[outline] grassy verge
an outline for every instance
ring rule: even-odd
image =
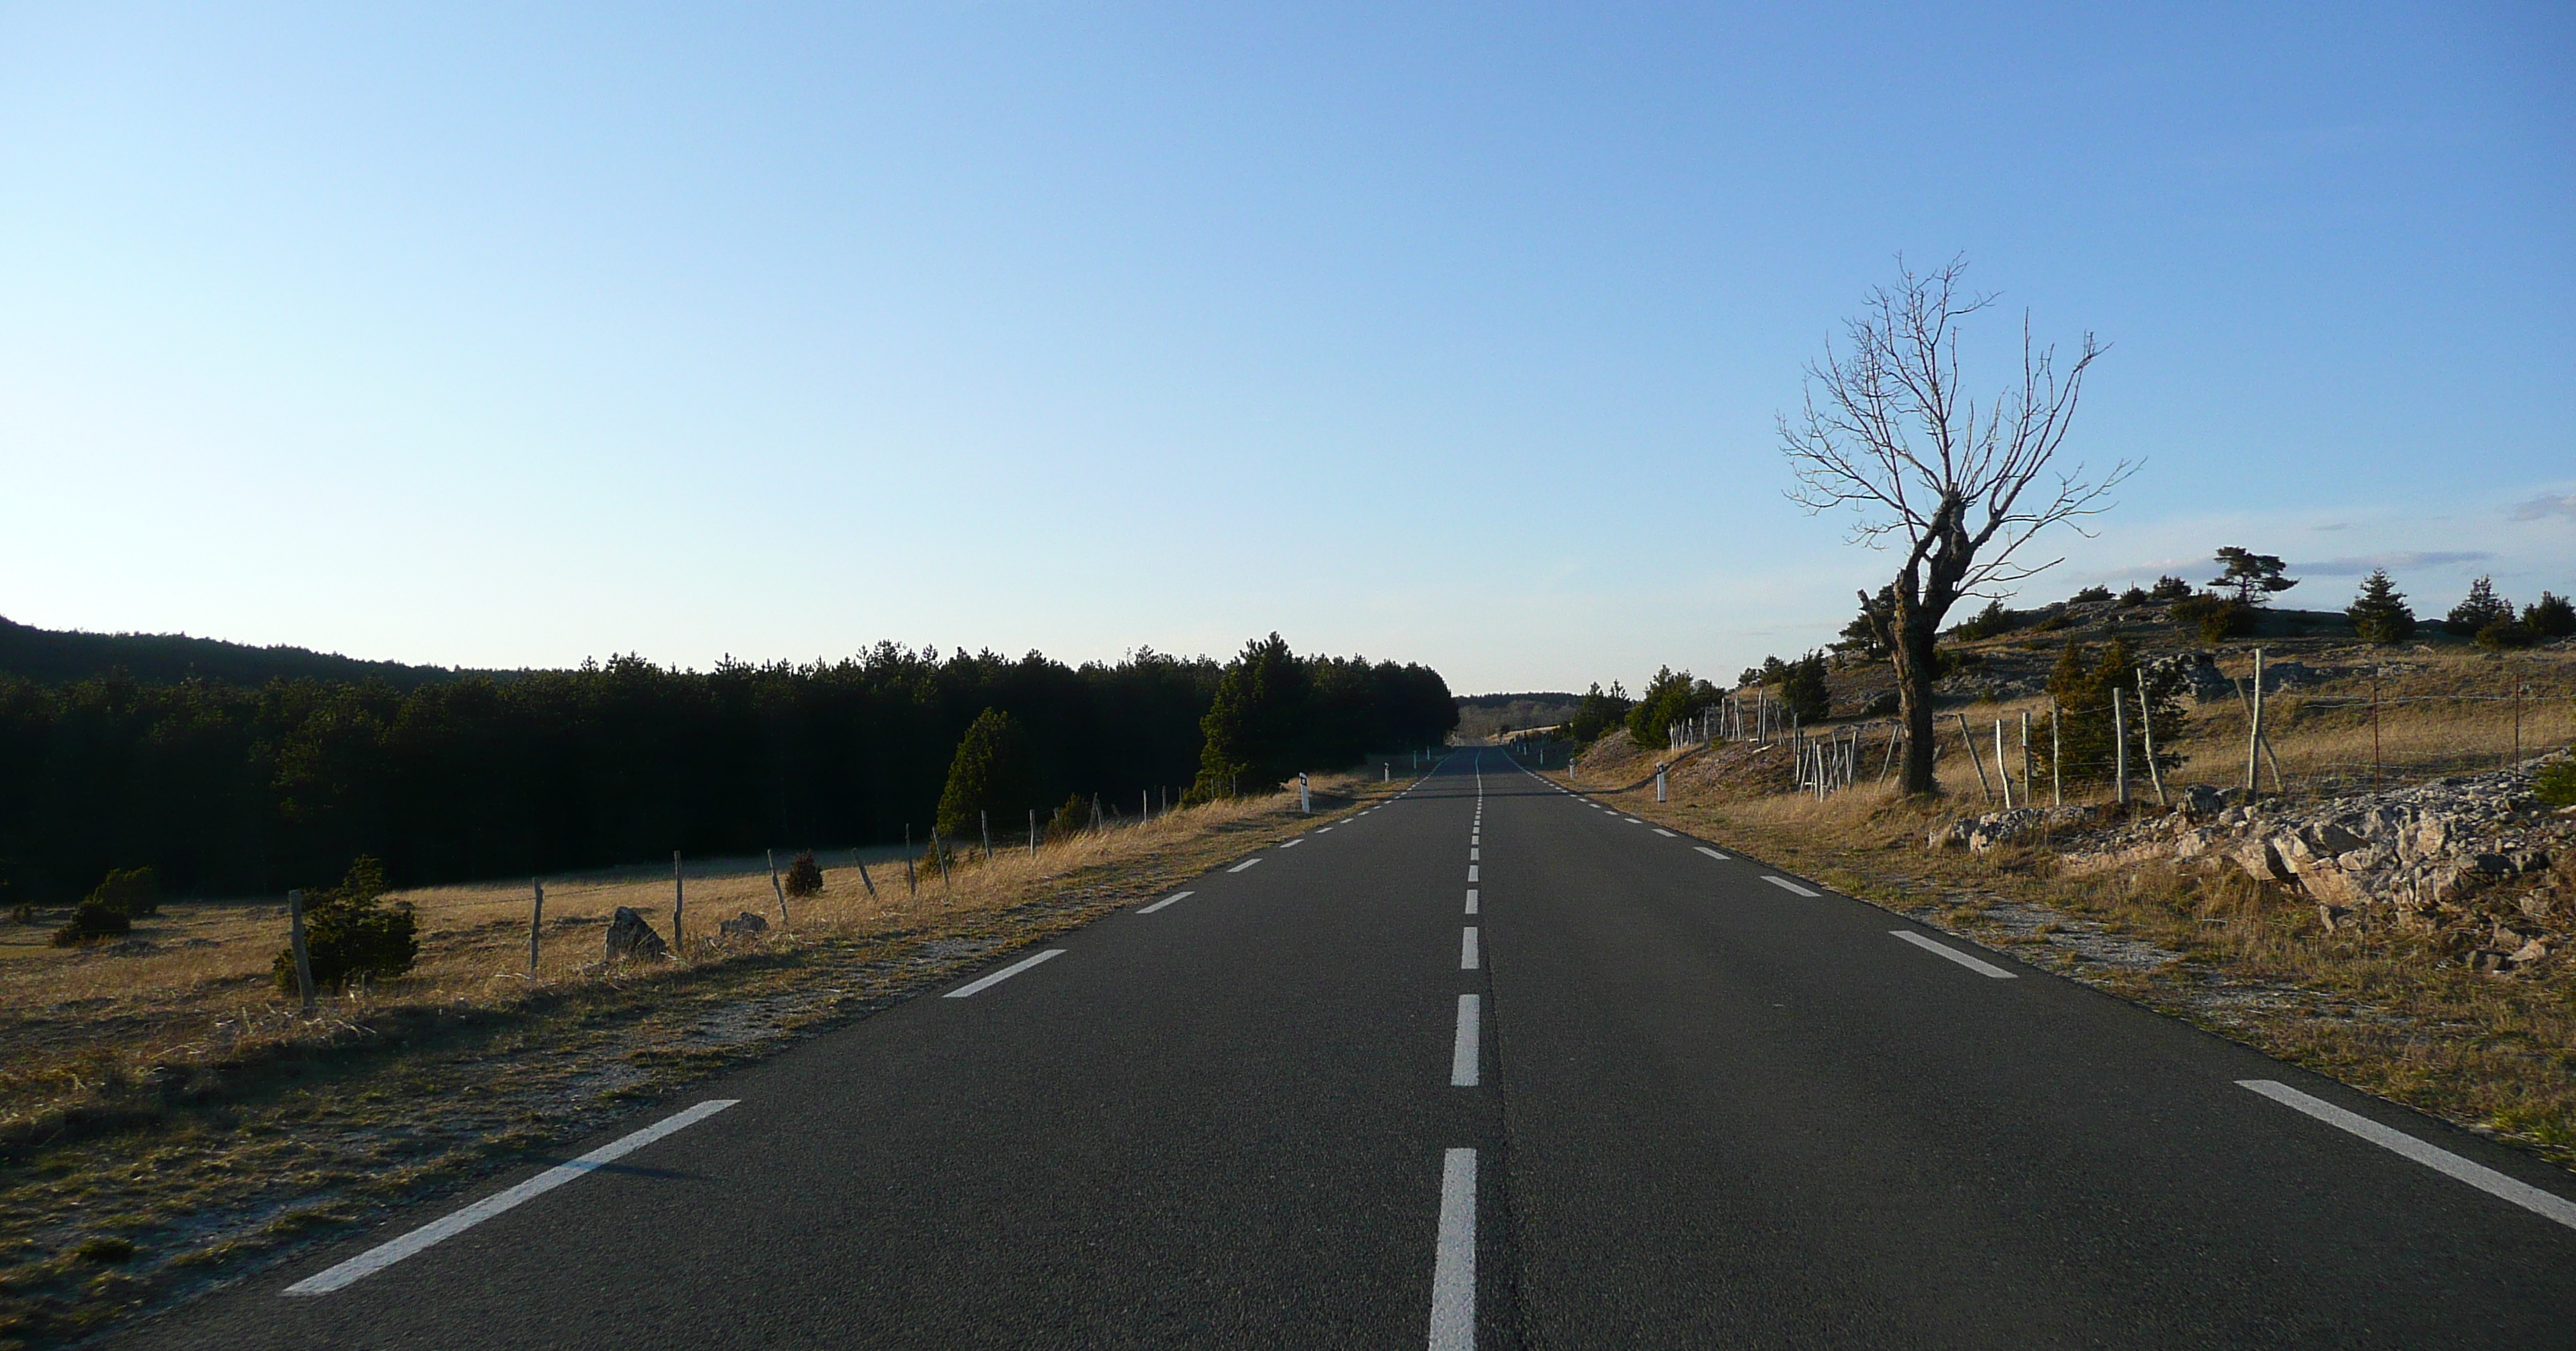
[[[2067,877],[2043,850],[1928,851],[1928,828],[1957,814],[1976,792],[1972,781],[1951,784],[1948,804],[1929,805],[1866,786],[1824,800],[1681,783],[1669,803],[1657,804],[1650,788],[1611,797],[1631,813],[1711,838],[1852,895],[2046,967],[2389,1099],[2528,1148],[2563,1166],[2576,1167],[2576,981],[2563,966],[2542,975],[2505,978],[2474,973],[2406,934],[2323,932],[2311,904],[2262,889],[2235,871],[2202,872],[2164,863]],[[1576,785],[1628,778],[1614,765]]]
[[[548,956],[528,975],[525,885],[413,893],[423,918],[424,958],[411,977],[329,1002],[319,1020],[298,1019],[265,982],[279,927],[267,906],[182,911],[155,922],[162,939],[126,958],[100,953],[17,953],[0,982],[0,1091],[0,1349],[64,1341],[242,1274],[305,1244],[597,1128],[626,1108],[938,984],[997,953],[1044,939],[1402,787],[1350,779],[1318,782],[1318,814],[1297,816],[1293,796],[1199,808],[1025,854],[1006,853],[907,890],[900,865],[877,869],[872,897],[853,868],[828,872],[825,894],[791,909],[796,922],[751,939],[714,939],[714,921],[746,908],[777,915],[765,868],[689,879],[691,923],[686,960],[612,969],[596,965],[607,913],[625,903],[668,920],[668,875],[604,876],[548,887]]]

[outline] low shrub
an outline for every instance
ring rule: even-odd
[[[2179,576],[2165,575],[2160,577],[2149,592],[2150,599],[2165,602],[2185,600],[2194,594],[2190,584]]]
[[[2553,807],[2576,806],[2576,761],[2564,761],[2544,767],[2535,775],[2533,787],[2536,796],[2544,803]]]
[[[787,869],[782,882],[783,889],[789,897],[805,898],[817,895],[823,890],[824,880],[819,864],[810,850],[798,854]]]
[[[380,900],[388,888],[380,862],[363,854],[354,861],[339,887],[307,894],[305,905],[307,947],[312,976],[318,988],[339,989],[354,981],[397,977],[410,969],[418,955],[417,920],[408,901],[388,906]],[[272,963],[272,974],[282,993],[296,994],[297,978],[291,946],[278,952]]]
[[[2187,597],[2172,604],[2170,613],[2177,622],[2194,626],[2203,641],[2214,643],[2250,631],[2253,621],[2253,607],[2233,598],[2215,594],[2204,593]]]
[[[2522,622],[2537,638],[2550,639],[2576,636],[2576,606],[2569,599],[2544,590],[2539,601],[2524,608]]]
[[[2106,586],[2091,586],[2079,590],[2071,597],[2071,603],[2079,604],[2106,601],[2112,599],[2112,594]]]
[[[103,904],[93,898],[81,902],[68,922],[53,933],[50,943],[57,947],[76,947],[131,933],[131,918],[123,911]]]
[[[91,899],[131,917],[149,916],[157,913],[157,877],[154,869],[147,866],[134,869],[112,870],[91,894]]]
[[[86,1239],[73,1249],[73,1256],[84,1262],[100,1265],[121,1265],[129,1262],[137,1255],[134,1243],[122,1238],[101,1236]]]
[[[2495,621],[2481,626],[2474,635],[2475,641],[2480,647],[2493,651],[2520,649],[2532,646],[2537,639],[2531,630],[2518,621]]]
[[[1067,840],[1090,829],[1092,822],[1091,802],[1079,793],[1072,793],[1048,821],[1045,834],[1048,841],[1053,842]]]
[[[2120,592],[2119,599],[2122,606],[2132,608],[2150,603],[2151,595],[2146,589],[2133,585]]]

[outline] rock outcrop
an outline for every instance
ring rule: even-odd
[[[670,955],[668,944],[635,909],[620,906],[614,913],[605,938],[605,960],[611,965],[622,961],[660,959]]]
[[[2323,928],[2381,927],[2444,937],[2477,970],[2510,971],[2547,961],[2576,928],[2576,809],[2549,810],[2530,791],[2533,773],[2562,754],[2491,772],[2315,802],[2245,801],[2241,790],[2183,789],[2172,811],[2120,820],[2096,808],[1999,812],[1959,820],[1932,832],[1930,845],[1984,851],[1999,845],[2048,839],[2064,848],[2063,865],[2082,872],[2159,861],[2231,869],[2314,903]]]

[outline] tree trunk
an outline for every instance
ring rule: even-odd
[[[1906,727],[1903,790],[1911,795],[1936,795],[1939,791],[1934,772],[1936,732],[1932,689],[1937,631],[1926,624],[1903,625],[1895,635],[1893,662],[1899,682],[1900,713]]]

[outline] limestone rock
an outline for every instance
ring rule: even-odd
[[[614,913],[605,939],[605,960],[613,964],[621,961],[660,959],[671,955],[667,943],[638,912],[629,907],[619,907]]]
[[[721,921],[718,927],[721,933],[730,936],[751,936],[765,932],[769,926],[765,918],[753,912],[741,911],[737,918]]]

